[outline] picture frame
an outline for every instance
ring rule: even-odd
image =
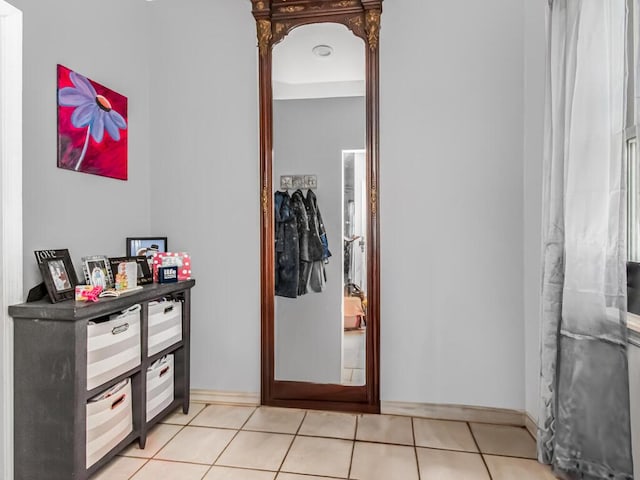
[[[118,271],[118,264],[125,262],[136,262],[138,270],[137,283],[139,285],[153,283],[153,276],[147,258],[144,256],[125,256],[123,257],[111,257],[108,259],[112,273]]]
[[[112,288],[114,284],[114,280],[110,264],[108,258],[102,255],[96,255],[92,256],[87,256],[82,258],[83,271],[86,284],[94,286],[100,286],[105,289]]]
[[[74,268],[67,250],[65,255],[48,257],[44,257],[39,261],[38,265],[43,277],[44,282],[47,292],[52,303],[56,303],[75,298],[75,287],[78,283]]]
[[[129,257],[145,256],[149,262],[155,253],[164,252],[168,252],[168,246],[167,237],[156,236],[154,237],[126,237],[126,251],[125,255]]]

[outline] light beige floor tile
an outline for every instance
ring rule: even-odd
[[[160,461],[156,460],[151,460],[139,471],[130,480],[201,480],[209,468],[207,465],[199,465],[184,463]]]
[[[536,446],[534,441],[525,428],[521,427],[472,423],[471,428],[481,452],[488,454],[522,457],[536,459]]]
[[[276,473],[272,472],[225,467],[217,466],[213,466],[209,472],[204,478],[203,480],[274,480]]]
[[[357,415],[333,412],[308,411],[306,416],[300,429],[299,434],[304,435],[346,439],[351,440],[355,438],[356,416]]]
[[[461,422],[438,420],[419,418],[413,418],[415,439],[416,446],[452,450],[472,452],[478,452],[476,445],[469,428],[465,422]]]
[[[413,445],[413,436],[411,418],[407,417],[388,415],[375,415],[365,414],[358,417],[356,440],[365,441],[389,443],[408,445]]]
[[[413,447],[394,445],[356,442],[353,457],[350,478],[360,480],[388,480],[392,479],[413,480],[418,480],[418,472],[415,452]]]
[[[163,419],[161,423],[175,424],[180,425],[186,425],[202,410],[207,406],[204,404],[191,402],[189,409],[189,413],[185,415],[182,411],[182,407],[177,408],[174,412]]]
[[[302,410],[284,408],[264,407],[259,407],[253,414],[243,428],[245,430],[259,431],[275,433],[286,433],[295,434],[297,431],[304,417],[306,411]]]
[[[146,444],[144,449],[140,449],[137,440],[132,443],[128,448],[121,453],[121,455],[125,456],[145,458],[151,458],[179,432],[183,427],[178,425],[162,424],[157,424],[148,434]]]
[[[254,411],[256,407],[244,406],[220,405],[208,405],[205,409],[198,414],[190,423],[191,426],[202,426],[224,428],[240,429],[249,417]]]
[[[342,372],[341,383],[345,384],[346,383],[350,383],[352,377],[353,369],[345,368],[343,368]]]
[[[349,472],[353,445],[353,441],[338,439],[315,437],[305,437],[297,436],[294,441],[281,468],[285,472],[346,478]]]
[[[187,426],[176,435],[155,457],[159,459],[187,462],[207,464],[211,465],[231,440],[237,431],[211,428],[195,427]]]
[[[555,480],[556,478],[551,472],[548,466],[540,464],[535,460],[487,455],[483,455],[493,480]]]
[[[127,480],[146,463],[147,459],[123,457],[116,457],[104,467],[90,477],[93,480]]]
[[[276,478],[276,480],[335,480],[335,477],[323,477],[304,475],[286,473],[280,472]]]
[[[276,471],[278,470],[294,437],[291,435],[258,432],[240,431],[234,439],[216,462],[217,465]]]
[[[480,454],[445,450],[437,450],[422,448],[417,448],[418,461],[421,479],[430,480],[450,480],[454,479],[475,480],[491,480]]]

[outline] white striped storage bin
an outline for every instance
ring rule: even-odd
[[[131,384],[129,378],[119,384],[119,388],[112,388],[108,395],[102,394],[89,401],[86,407],[86,467],[88,468],[99,460],[108,452],[128,436],[133,430],[131,392]]]
[[[109,321],[88,325],[87,330],[87,390],[91,390],[139,365],[141,356],[140,339],[140,305],[135,305],[121,314],[113,317]]]
[[[148,324],[148,356],[151,356],[176,343],[182,340],[182,302],[178,301],[174,301],[162,300],[163,301],[149,303]]]
[[[147,393],[146,416],[147,421],[152,419],[173,402],[174,398],[174,355],[167,355],[153,363],[147,370]]]

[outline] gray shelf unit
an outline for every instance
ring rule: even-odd
[[[84,480],[88,478],[133,441],[137,439],[141,448],[145,446],[147,433],[152,426],[179,406],[188,414],[190,383],[190,295],[195,279],[171,284],[155,284],[144,286],[142,290],[116,298],[105,298],[96,303],[85,303],[70,301],[52,304],[47,300],[10,306],[9,313],[14,319],[14,480]],[[87,322],[117,313],[135,304],[141,304],[141,362],[139,366],[87,392]],[[126,378],[131,378],[133,421],[133,431],[129,436],[88,469],[86,467],[86,400]],[[183,307],[182,340],[151,357],[147,357],[148,303],[169,296],[180,299]],[[174,401],[150,422],[146,418],[146,372],[149,365],[168,353],[174,353]]]

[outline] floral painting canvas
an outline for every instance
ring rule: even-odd
[[[57,74],[58,90],[58,167],[127,181],[128,155],[128,141],[127,101],[126,97],[59,64]]]

